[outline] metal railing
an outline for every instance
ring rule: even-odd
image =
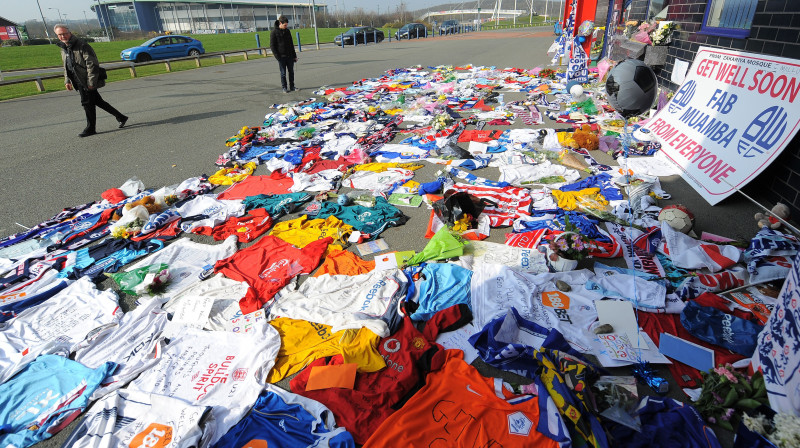
[[[167,72],[172,70],[171,63],[194,60],[197,68],[202,67],[201,59],[215,57],[220,57],[222,64],[227,63],[227,57],[231,56],[242,55],[245,61],[249,60],[249,53],[256,53],[267,57],[272,54],[267,47],[259,48],[208,53],[202,55],[181,57],[155,61],[141,62],[130,61],[126,64],[117,62],[106,62],[100,64],[119,64],[114,66],[105,65],[106,72],[128,69],[132,79],[137,77],[136,67],[164,64]],[[30,77],[0,81],[0,87],[30,82],[34,82],[39,93],[45,91],[43,80],[63,78],[63,73],[47,75],[39,75]],[[24,70],[60,69],[62,66],[53,66]],[[7,76],[9,72],[4,73]]]

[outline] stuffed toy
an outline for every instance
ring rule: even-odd
[[[557,134],[559,143],[566,148],[578,149],[582,148],[591,151],[600,148],[600,138],[594,133],[589,125],[583,125],[580,129],[576,129],[575,132],[560,132]]]
[[[125,204],[122,210],[118,210],[113,214],[112,220],[118,220],[122,218],[126,213],[126,211],[130,210],[140,205],[145,207],[150,214],[157,213],[161,213],[161,206],[156,203],[156,200],[153,196],[149,195],[141,198],[142,199]]]
[[[754,217],[758,224],[759,228],[766,226],[772,229],[779,229],[783,224],[774,216],[777,216],[786,221],[790,219],[791,215],[789,207],[782,203],[777,203],[771,210],[770,214],[766,215],[762,213],[756,213]]]
[[[587,150],[597,150],[599,147],[599,138],[596,133],[594,133],[588,125],[584,125],[578,130],[574,131],[572,135],[572,139],[578,146],[578,148],[583,148]]]

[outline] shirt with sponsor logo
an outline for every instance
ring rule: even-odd
[[[461,351],[447,350],[448,359],[440,370],[428,374],[426,384],[400,409],[382,423],[363,446],[367,448],[396,447],[401,440],[404,446],[448,448],[502,446],[507,447],[534,446],[540,448],[554,448],[559,446],[557,442],[537,430],[540,418],[538,401],[536,395],[516,395],[498,378],[486,378],[463,360]]]
[[[108,361],[115,362],[118,366],[113,375],[109,375],[91,398],[95,400],[125,385],[142,372],[157,363],[161,352],[162,333],[167,323],[167,313],[161,309],[159,302],[151,301],[150,303],[140,306],[121,317],[118,325],[106,327],[87,337],[87,345],[77,349],[74,359],[87,367],[96,368]]]
[[[315,401],[268,384],[257,400],[251,412],[214,445],[214,448],[298,448],[304,447],[354,448],[355,444],[349,432],[342,427],[337,427],[337,423],[328,409],[320,403]]]
[[[522,317],[547,329],[557,329],[575,350],[588,354],[592,349],[588,342],[592,335],[588,328],[598,318],[593,302],[602,298],[601,294],[588,290],[584,286],[594,275],[588,270],[571,271],[552,274],[530,274],[516,271],[506,266],[491,264],[483,264],[474,267],[471,289],[472,308],[475,315],[475,324],[479,329],[494,319],[505,315],[513,306]],[[560,291],[555,285],[555,280],[562,280],[570,286],[570,291]]]
[[[323,254],[333,239],[327,238],[317,240],[300,249],[274,236],[267,235],[252,245],[226,258],[219,261],[215,264],[215,272],[221,273],[230,279],[246,282],[250,287],[245,296],[240,301],[240,306],[243,313],[247,314],[255,311],[271,301],[275,294],[297,275],[310,273],[318,266]]]
[[[341,355],[346,363],[358,363],[358,371],[365,372],[372,372],[380,370],[386,367],[386,362],[377,349],[380,338],[373,332],[365,328],[342,330],[333,334],[330,325],[282,317],[274,319],[269,322],[278,332],[281,338],[281,348],[277,356],[275,364],[268,377],[268,382],[275,383],[300,371],[314,360],[330,356]]]
[[[347,245],[347,239],[353,230],[352,226],[345,223],[335,216],[331,215],[324,219],[321,218],[309,220],[306,215],[294,219],[280,222],[275,225],[268,235],[274,236],[298,247],[303,247],[314,241],[324,238],[329,237],[333,238],[333,244],[342,245]]]
[[[111,362],[105,363],[95,369],[88,368],[79,363],[57,355],[42,355],[28,365],[13,378],[0,385],[0,446],[9,447],[24,448],[51,437],[72,422],[89,403],[89,397],[105,377],[113,371],[116,366]]]
[[[364,326],[381,337],[388,336],[399,327],[402,317],[398,310],[399,303],[406,298],[409,288],[409,280],[400,269],[392,269],[353,276],[341,275],[325,275],[318,277],[309,278],[295,290],[283,290],[270,309],[270,317],[289,317],[333,326],[331,331],[336,332],[346,329],[358,329]]]
[[[116,325],[122,314],[118,304],[118,295],[112,291],[99,291],[89,278],[84,277],[65,288],[49,299],[18,314],[16,318],[0,325],[0,382],[10,378],[15,372],[35,359],[39,354],[58,352],[66,355],[79,347],[95,329]]]
[[[166,264],[169,266],[170,278],[165,290],[156,296],[142,295],[138,301],[143,302],[148,299],[158,297],[165,301],[199,282],[199,276],[207,266],[214,265],[217,261],[233,255],[237,249],[237,237],[230,236],[220,244],[204,244],[195,242],[187,238],[182,238],[172,243],[164,249],[130,266],[127,272],[150,265]]]
[[[188,448],[197,446],[203,433],[203,419],[210,407],[189,404],[182,400],[161,395],[121,389],[110,394],[95,403],[87,412],[83,420],[72,432],[63,444],[64,448],[80,447],[85,448],[115,448],[119,447],[142,448]]]
[[[405,317],[399,330],[390,336],[381,339],[377,347],[380,355],[385,362],[386,368],[377,372],[357,374],[353,389],[333,388],[307,391],[306,386],[313,368],[318,366],[343,364],[351,361],[339,355],[329,359],[320,359],[311,364],[289,383],[292,391],[320,402],[329,407],[336,417],[338,423],[348,429],[357,443],[364,443],[381,423],[399,408],[425,381],[425,374],[440,367],[445,358],[443,348],[434,342],[439,333],[456,329],[467,323],[472,317],[467,305],[454,305],[438,313],[426,324],[424,332],[417,331],[410,317]]]
[[[165,395],[182,400],[188,404],[212,407],[213,423],[209,421],[209,429],[213,435],[207,439],[203,439],[202,448],[214,443],[246,414],[263,388],[266,375],[272,367],[280,345],[279,334],[271,327],[265,325],[263,333],[254,334],[208,331],[185,327],[171,339],[157,364],[144,372],[128,386],[129,390]]]

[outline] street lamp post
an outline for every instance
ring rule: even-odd
[[[37,5],[39,9],[42,20],[44,25],[45,31],[48,41],[51,41],[51,36],[50,38],[48,26],[44,17],[41,7],[39,3],[39,0],[35,0],[37,1]]]
[[[58,12],[59,18],[59,22],[63,23],[63,20],[62,15],[59,8],[50,7],[46,8],[50,10],[55,10]]]
[[[320,47],[319,44],[318,30],[317,25],[316,16],[315,11],[316,13],[316,7],[315,2],[316,1],[312,0],[312,17],[314,29],[315,39],[316,44],[316,48],[318,51]],[[366,37],[365,39],[365,45],[366,43]],[[355,40],[355,35],[354,38]]]

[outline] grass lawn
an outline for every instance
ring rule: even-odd
[[[516,26],[519,27],[525,26],[529,26],[529,24],[537,25],[537,24],[541,25],[544,21],[544,17],[540,16],[533,16],[532,18],[529,16],[521,16],[516,18]],[[483,23],[483,30],[490,29],[501,28],[514,27],[514,19],[503,19],[496,23],[495,21],[488,21]]]
[[[0,70],[6,71],[33,68],[57,66],[61,65],[60,49],[53,45],[35,45],[19,47],[0,47]],[[232,51],[257,47],[255,35],[259,35],[262,47],[269,47],[269,31],[262,31],[258,33],[191,35],[201,41],[207,52]],[[120,61],[120,51],[141,44],[145,39],[134,40],[107,42],[96,42],[91,44],[101,62],[111,62]],[[320,28],[318,31],[320,43],[332,43],[335,37],[349,28]],[[313,45],[315,41],[313,28],[306,28],[293,31],[293,38],[297,41],[297,32],[299,32],[301,45],[305,46]],[[388,39],[389,30],[384,28],[384,32]]]
[[[43,83],[45,91],[41,92],[38,91],[33,81],[29,82],[4,86],[0,90],[0,101],[15,98],[34,95],[56,91],[65,90],[63,77],[59,77],[55,79],[44,79]],[[161,63],[154,64],[136,67],[137,77],[153,76],[167,73],[165,64]],[[108,70],[108,77],[106,83],[131,79],[130,73],[127,68],[113,70]],[[196,69],[195,60],[187,60],[185,61],[175,61],[171,62],[171,72]],[[203,67],[221,65],[223,61],[218,57],[201,58],[201,63]],[[244,55],[236,55],[232,56],[227,56],[227,63],[232,63],[244,61]],[[256,59],[265,57],[255,54],[250,54],[249,59]]]
[[[0,47],[0,70],[6,71],[33,68],[61,66],[60,50],[54,45],[36,45],[20,47]],[[201,35],[192,35],[202,43],[208,53],[256,48],[255,34],[259,35],[262,47],[269,47],[269,31],[263,31],[256,33]],[[0,100],[4,100],[60,90],[64,90],[63,79],[59,78],[43,80],[45,92],[38,92],[33,81],[0,87]],[[113,62],[120,61],[119,53],[123,50],[142,43],[144,39],[108,42],[96,42],[91,44],[101,62]],[[136,67],[137,77],[150,76],[166,73],[165,64],[156,64]],[[350,28],[318,28],[320,44],[333,42],[335,37]],[[314,45],[315,40],[313,28],[293,30],[293,37],[296,41],[299,34],[301,44],[306,47]],[[108,70],[108,82],[130,79],[129,69]],[[194,60],[171,62],[171,71],[187,70],[196,68]],[[219,57],[201,58],[201,66],[214,66],[222,63]],[[238,62],[244,60],[243,56],[227,56],[227,63]],[[396,30],[392,28],[381,28],[387,40]],[[517,18],[518,25],[528,23],[529,17]],[[494,23],[484,23],[484,29],[494,29]],[[512,24],[512,21],[502,21],[499,26],[504,27]],[[8,80],[26,76],[13,75],[3,77]],[[534,24],[542,21],[542,17],[533,17]],[[256,54],[249,54],[250,59],[264,57]]]

